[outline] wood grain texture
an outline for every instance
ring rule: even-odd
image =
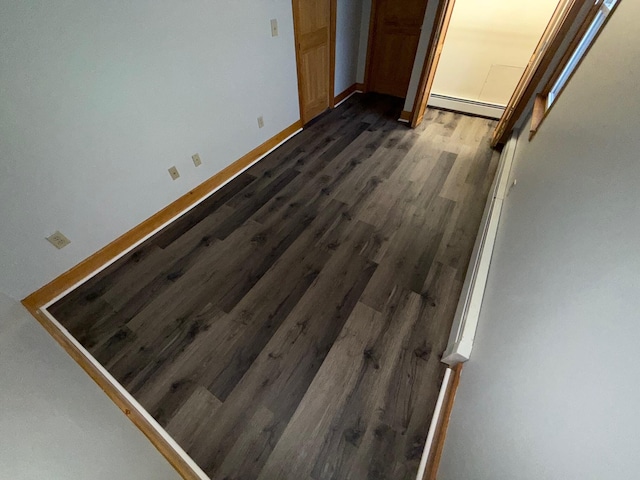
[[[436,480],[440,462],[446,439],[446,435],[456,395],[460,380],[463,364],[461,363],[454,367],[453,372],[450,378],[443,406],[437,424],[431,451],[428,458],[423,480]]]
[[[423,120],[438,65],[455,4],[455,0],[437,0],[439,2],[431,32],[430,38],[425,57],[413,107],[412,115],[410,120],[412,128],[418,126]]]
[[[292,0],[297,68],[300,110],[303,124],[306,124],[321,113],[333,106],[334,95],[335,59],[335,0]]]
[[[591,8],[585,16],[580,27],[573,36],[562,57],[558,63],[552,75],[550,76],[541,92],[543,95],[547,95],[557,81],[568,62],[590,27],[598,12],[604,0],[599,0],[592,4]],[[574,70],[575,71],[588,51],[588,47],[581,59],[579,59]],[[599,31],[592,40],[591,44],[596,40],[599,33]],[[612,8],[612,13],[618,5],[619,1]]]
[[[402,105],[396,98],[368,94],[354,95],[185,215],[51,307],[50,312],[71,332],[214,479],[414,479],[446,366],[440,364],[498,156],[487,147],[494,121],[428,109],[425,122],[415,130],[397,122]]]
[[[357,91],[357,85],[358,84],[354,83],[346,89],[335,96],[334,101],[334,105],[335,105],[341,102],[345,99],[350,95]]]
[[[534,102],[529,140],[533,138],[537,132],[541,124],[546,118],[556,103],[555,101],[549,106],[547,106],[547,100],[550,92],[553,88],[576,50],[578,46],[585,36],[589,28],[596,17],[599,10],[602,4],[602,0],[598,0],[591,8],[585,16],[580,27],[573,36],[572,40],[567,47],[563,56],[557,64],[553,73],[549,78]],[[564,83],[555,96],[556,99],[560,96],[573,77],[574,73],[578,70],[582,62],[617,8],[621,2],[618,2],[613,5],[610,12],[599,29],[595,34],[580,58],[577,61],[573,69]],[[536,110],[536,105],[539,96],[544,98],[544,111],[541,116]]]
[[[372,3],[371,27],[370,32],[366,78],[365,83],[369,91],[392,95],[401,98],[406,96],[412,71],[425,12],[429,0],[406,0],[402,3],[391,0],[377,0]]]
[[[236,161],[143,222],[121,236],[75,266],[22,300],[23,305],[30,311],[35,311],[113,259],[170,220],[189,208],[267,152],[302,128],[302,122],[299,120],[246,154]]]
[[[539,94],[535,97],[532,114],[530,129],[529,140],[531,140],[537,131],[539,126],[545,116],[547,101],[548,96]]]
[[[201,477],[172,446],[141,413],[136,406],[129,399],[113,386],[110,379],[105,376],[102,371],[87,359],[84,352],[75,345],[65,334],[60,331],[59,327],[48,318],[38,309],[27,309],[47,331],[102,389],[116,405],[145,435],[183,478],[187,480],[199,480]]]
[[[539,84],[555,63],[561,48],[568,38],[571,32],[580,30],[579,25],[585,15],[589,16],[594,2],[586,0],[561,0],[553,14],[512,96],[509,101],[492,137],[491,145],[496,146],[506,142],[514,127],[525,111],[532,99],[544,88]],[[573,43],[570,37],[569,46]]]
[[[329,73],[329,81],[330,101],[329,108],[333,109],[336,103],[335,98],[335,78],[336,56],[336,41],[337,19],[337,0],[330,0],[330,50]]]
[[[406,122],[410,122],[414,112],[403,110],[400,115],[399,119]]]

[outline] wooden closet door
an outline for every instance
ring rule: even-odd
[[[406,95],[411,75],[427,4],[427,0],[374,0],[373,7],[371,44],[369,60],[368,77],[368,90],[404,98]]]
[[[303,124],[307,123],[312,119],[329,108],[331,104],[332,89],[331,72],[331,0],[293,0],[294,27],[295,32],[299,91],[301,115]]]

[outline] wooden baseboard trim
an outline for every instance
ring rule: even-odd
[[[400,121],[409,123],[411,121],[413,114],[413,113],[414,112],[410,111],[403,110],[400,115],[399,119]]]
[[[167,223],[193,206],[232,178],[241,171],[266,153],[302,128],[302,121],[298,120],[221,171],[211,177],[152,216],[110,243],[72,268],[22,300],[23,305],[30,311],[37,310],[108,263]]]
[[[355,93],[357,89],[355,83],[349,87],[342,92],[337,95],[334,100],[334,104],[336,107],[337,105],[345,100],[354,93]]]
[[[422,480],[437,480],[437,475],[442,454],[446,438],[446,435],[453,407],[456,393],[458,388],[463,364],[461,363],[452,368],[453,372],[450,379],[442,409],[439,416],[436,431],[430,452],[427,461],[425,472]]]
[[[356,83],[356,91],[363,92],[365,92],[365,84],[363,83]]]
[[[184,479],[191,480],[199,480],[207,477],[195,465],[191,465],[187,459],[186,454],[181,454],[147,417],[140,406],[119,388],[114,380],[104,373],[87,352],[73,340],[43,307],[70,288],[82,281],[157,230],[205,198],[240,172],[302,128],[302,122],[299,120],[274,136],[140,224],[124,234],[46,285],[22,300],[22,304],[63,348],[88,374],[123,412],[142,432]]]
[[[114,385],[113,381],[104,374],[89,357],[87,353],[80,348],[69,338],[69,334],[63,331],[62,327],[41,310],[27,307],[28,310],[48,332],[63,348],[85,371],[120,409],[142,432],[183,478],[189,480],[202,480],[207,478],[194,462],[192,466],[186,453],[180,454],[170,441],[161,434],[157,427],[153,425],[141,411],[141,407],[133,402]]]

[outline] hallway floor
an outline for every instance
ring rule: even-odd
[[[214,479],[415,479],[445,368],[439,359],[445,348],[468,263],[499,156],[487,146],[495,121],[430,109],[421,127],[413,131],[397,121],[402,105],[395,99],[373,95],[356,95],[326,115],[159,233],[48,309],[72,333]]]

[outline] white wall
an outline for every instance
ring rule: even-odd
[[[135,480],[178,480],[179,475],[143,435],[118,409],[100,389],[27,312],[20,304],[0,293],[0,431],[0,478],[16,480],[48,479],[89,480],[112,479]]]
[[[432,1],[427,4],[427,7],[420,36],[413,68],[405,102],[404,110],[408,111],[412,111],[415,98],[425,56],[437,7],[437,2]],[[364,83],[366,65],[371,12],[372,5],[370,0],[362,0],[362,5],[360,35],[359,54],[357,72],[357,82]]]
[[[411,76],[406,96],[404,110],[411,112],[413,108],[424,63],[437,11],[438,1],[428,1],[422,26]]]
[[[292,123],[299,119],[291,0],[184,0],[93,1],[67,0],[55,2],[34,0],[29,2],[4,2],[0,19],[0,214],[0,290],[21,299],[104,246]],[[73,241],[60,252],[43,239],[58,228]],[[270,37],[270,18],[278,18],[280,37]],[[182,177],[172,182],[166,169],[175,164]],[[204,165],[195,169],[189,156],[199,151]],[[264,115],[265,127],[258,130],[256,117]]]
[[[637,21],[640,16],[640,3],[623,1],[531,142],[525,132],[518,141],[514,176],[518,181],[505,202],[472,359],[465,365],[449,428],[439,476],[439,480],[556,479],[599,480],[637,478],[640,471],[640,390],[635,369],[640,357],[638,342],[640,335],[640,257],[638,253],[640,234],[640,135],[640,99],[638,92],[640,45]]]
[[[360,33],[359,50],[357,69],[357,83],[364,83],[368,48],[368,39],[370,26],[372,3],[371,5],[371,0],[362,0]]]
[[[336,25],[336,51],[335,82],[334,95],[338,95],[358,81],[357,77],[361,36],[361,28],[362,0],[337,0]]]
[[[508,0],[456,0],[455,6],[434,81],[432,93],[458,98],[502,105],[506,105],[516,86],[559,0],[538,0],[534,2],[527,2]]]

